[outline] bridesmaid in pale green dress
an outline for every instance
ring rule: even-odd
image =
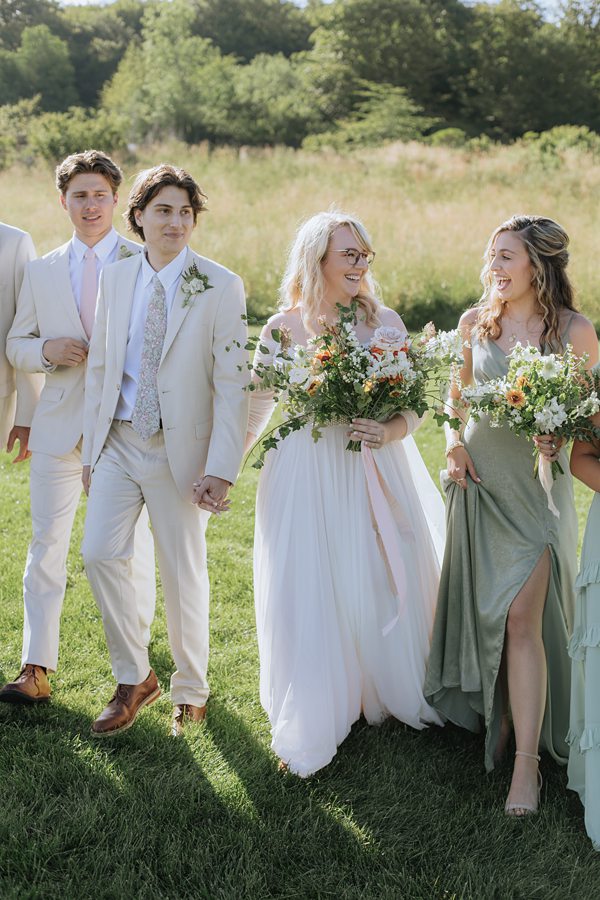
[[[569,700],[570,666],[566,648],[572,625],[577,537],[577,523],[566,451],[551,434],[534,439],[541,453],[550,460],[559,460],[566,474],[558,476],[552,493],[561,518],[549,511],[544,491],[533,473],[532,442],[505,427],[492,429],[484,416],[477,422],[470,418],[463,434],[447,427],[447,472],[442,474],[447,495],[447,540],[425,690],[426,699],[449,720],[476,732],[482,719],[486,727],[485,766],[490,771],[508,742],[512,720],[517,751],[505,809],[508,815],[521,816],[538,811],[539,748],[545,748],[557,762],[566,763]],[[481,382],[507,374],[507,357],[517,342],[550,351],[561,351],[569,341],[578,355],[588,354],[590,366],[598,360],[598,345],[593,325],[574,310],[572,288],[566,271],[568,236],[554,220],[534,216],[515,216],[496,229],[488,242],[482,276],[484,291],[478,306],[465,312],[459,323],[465,346],[461,383]],[[465,420],[466,414],[457,383],[451,388],[450,401]]]
[[[585,826],[595,849],[600,851],[600,464],[600,440],[593,443],[574,442],[570,465],[573,474],[595,492],[589,512],[583,544],[579,573],[576,584],[577,594],[574,631],[568,647],[572,659],[570,751],[568,769],[569,780],[568,787],[578,793],[585,808]],[[600,427],[600,414],[594,418],[594,424]]]

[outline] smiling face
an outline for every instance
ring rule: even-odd
[[[526,247],[516,232],[505,231],[498,234],[492,246],[490,257],[489,270],[493,278],[495,294],[504,302],[513,302],[525,299],[535,298],[535,291],[532,284],[533,274],[533,268]]]
[[[326,255],[321,263],[321,267],[324,283],[324,300],[329,304],[335,306],[338,302],[348,306],[360,291],[364,275],[368,269],[367,261],[363,258],[359,258],[356,263],[346,257],[344,251],[354,250],[364,254],[364,249],[360,244],[351,228],[346,225],[336,228],[331,237]]]
[[[173,185],[169,185],[162,188],[148,203],[144,209],[135,209],[134,214],[137,225],[142,229],[149,259],[154,268],[160,269],[172,261],[189,242],[195,224],[194,213],[188,193],[185,189]]]
[[[112,228],[113,215],[117,200],[117,195],[113,193],[110,183],[103,175],[96,173],[80,173],[71,178],[64,193],[59,196],[61,204],[68,214],[74,228],[76,236],[90,248],[101,240]]]

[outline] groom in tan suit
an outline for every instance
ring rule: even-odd
[[[96,736],[111,735],[131,727],[139,710],[159,697],[160,689],[138,626],[136,588],[129,571],[133,531],[142,504],[146,502],[154,535],[165,601],[170,644],[177,669],[170,680],[174,709],[173,733],[180,733],[186,719],[203,720],[208,692],[208,582],[205,535],[209,513],[226,510],[228,490],[238,475],[247,425],[246,365],[243,286],[240,278],[225,268],[192,252],[188,244],[199,213],[205,208],[206,198],[192,177],[181,169],[163,164],[140,174],[131,191],[127,212],[130,228],[145,241],[145,253],[104,271],[99,294],[97,318],[88,361],[83,455],[84,486],[89,485],[88,509],[82,550],[90,583],[101,611],[117,689],[108,705],[91,727]]]
[[[112,223],[122,172],[106,154],[91,150],[69,156],[55,170],[59,199],[74,228],[73,236],[66,244],[27,265],[13,323],[7,338],[7,357],[17,371],[45,374],[45,385],[34,413],[29,437],[32,534],[23,582],[25,614],[21,671],[17,679],[0,689],[0,701],[32,704],[49,700],[51,690],[47,674],[57,668],[60,618],[66,583],[66,562],[74,517],[81,494],[81,444],[83,428],[84,383],[88,346],[94,320],[98,276],[104,266],[124,255],[138,254],[142,247],[117,234]],[[146,513],[137,538],[136,578],[140,579],[140,615],[144,622],[145,639],[149,640],[149,624],[154,613],[155,589],[152,540]]]
[[[19,452],[14,461],[18,462],[27,459],[29,431],[33,414],[43,383],[43,376],[15,371],[5,355],[6,338],[15,316],[16,304],[27,262],[35,258],[35,250],[31,237],[25,232],[0,222],[0,447],[11,451],[17,439],[19,443]]]

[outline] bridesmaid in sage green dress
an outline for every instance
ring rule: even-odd
[[[568,459],[561,441],[548,434],[534,439],[544,457],[560,461],[565,474],[557,476],[552,497],[561,514],[559,519],[548,509],[545,493],[533,472],[533,443],[505,427],[492,429],[484,416],[477,422],[469,418],[463,435],[447,427],[447,470],[442,477],[447,496],[447,540],[425,689],[426,700],[453,723],[477,732],[483,719],[486,728],[485,765],[489,772],[507,744],[512,717],[517,751],[505,810],[508,815],[521,816],[537,811],[539,802],[538,767],[540,746],[561,764],[567,760],[570,666],[566,648],[572,626],[576,567],[577,525]],[[566,271],[568,236],[554,220],[533,216],[515,216],[494,230],[487,247],[482,275],[484,291],[478,306],[464,313],[459,324],[465,345],[461,383],[481,382],[507,374],[507,357],[517,342],[550,351],[561,351],[569,341],[578,355],[588,354],[590,366],[598,360],[598,345],[593,325],[574,310],[572,288]],[[464,420],[466,415],[458,383],[452,387],[449,400]]]
[[[583,543],[579,572],[576,584],[577,594],[574,629],[569,646],[569,652],[572,660],[571,703],[569,742],[568,787],[578,793],[585,808],[585,827],[596,851],[600,849],[600,588],[600,440],[593,443],[574,442],[571,458],[571,467],[573,474],[595,492],[589,512]],[[595,426],[600,426],[600,413],[593,418]]]

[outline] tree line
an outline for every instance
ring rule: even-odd
[[[381,143],[385,140],[423,139],[460,143],[468,140],[511,141],[529,132],[543,132],[565,123],[600,132],[600,0],[564,0],[558,19],[547,22],[539,5],[529,0],[504,0],[494,5],[446,0],[310,0],[303,9],[286,0],[120,0],[105,6],[60,7],[55,0],[2,0],[0,7],[0,165],[31,152],[55,159],[75,147],[99,142],[110,152],[134,143],[173,136],[191,143],[349,147]]]

